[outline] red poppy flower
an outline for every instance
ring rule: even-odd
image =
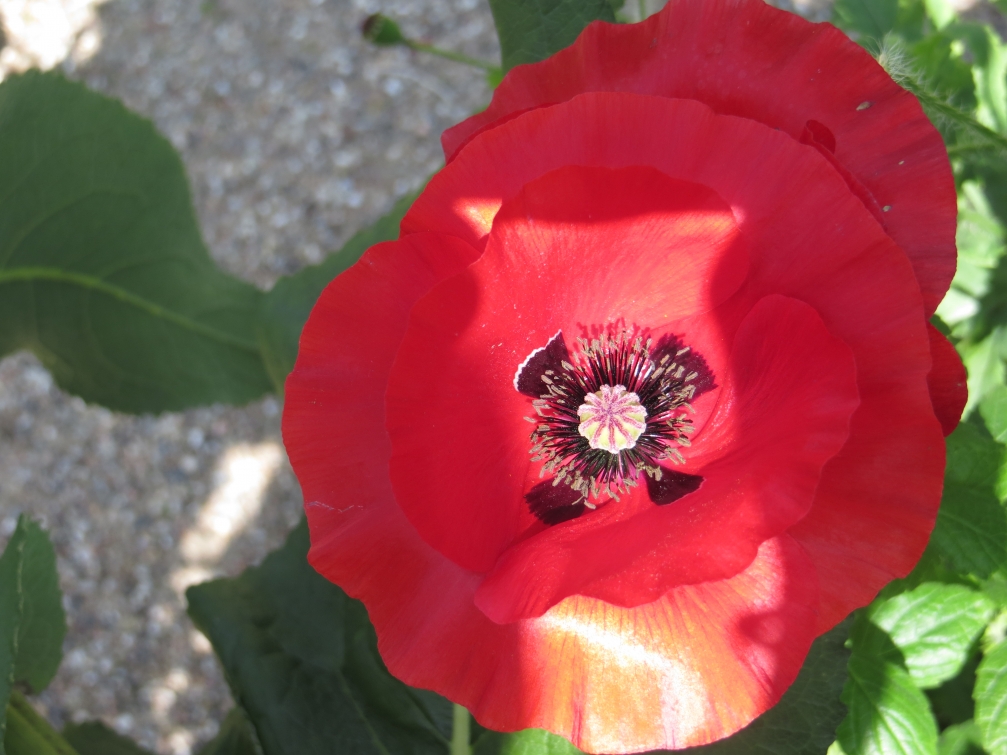
[[[444,134],[448,160],[403,220],[400,240],[375,246],[325,290],[305,328],[296,367],[288,381],[283,437],[305,493],[315,568],[366,604],[391,673],[463,704],[492,729],[547,728],[593,753],[693,746],[727,736],[773,705],[796,676],[812,640],[916,563],[933,528],[942,486],[945,432],[952,430],[964,405],[964,373],[952,347],[927,322],[955,272],[955,191],[943,144],[913,97],[895,85],[868,55],[829,25],[815,25],[754,0],[672,0],[663,12],[636,26],[590,25],[573,46],[546,61],[510,71],[487,110]]]

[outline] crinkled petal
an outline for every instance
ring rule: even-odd
[[[303,330],[296,366],[287,380],[283,432],[288,454],[302,487],[309,515],[316,508],[340,513],[328,522],[346,529],[372,505],[392,496],[387,470],[390,447],[384,425],[385,384],[413,302],[438,281],[463,269],[478,253],[461,240],[430,234],[417,234],[401,240],[377,245],[368,250],[359,262],[330,283],[317,302]],[[313,542],[325,534],[313,528]]]
[[[538,726],[558,733],[588,752],[628,752],[699,745],[730,735],[777,702],[799,671],[815,633],[816,584],[805,571],[811,568],[806,555],[786,536],[764,542],[750,567],[731,579],[676,588],[652,603],[633,608],[620,608],[582,595],[569,598],[538,619],[522,622],[524,642],[517,664],[529,691],[517,705]],[[514,723],[493,716],[487,706],[473,708],[477,719],[489,727],[511,730]]]
[[[812,24],[791,13],[777,10],[761,0],[670,0],[663,10],[638,25],[614,25],[597,22],[589,26],[572,46],[540,63],[515,67],[504,79],[486,110],[444,133],[444,152],[452,159],[473,137],[529,109],[563,102],[587,91],[620,91],[699,100],[720,113],[746,117],[782,130],[799,141],[811,121],[828,134],[838,171],[853,178],[851,188],[872,209],[880,209],[885,230],[909,254],[921,289],[927,315],[934,313],[955,272],[955,186],[943,142],[913,96],[897,86],[867,52],[829,24]]]
[[[389,671],[410,685],[434,690],[467,707],[482,725],[501,732],[540,727],[565,737],[587,753],[624,752],[697,745],[728,736],[774,705],[798,673],[814,636],[817,593],[808,556],[786,535],[763,543],[756,558],[743,572],[728,580],[676,588],[652,604],[625,609],[580,596],[569,598],[541,618],[498,625],[474,608],[473,593],[479,577],[460,568],[425,545],[389,499],[360,517],[350,536],[343,536],[337,510],[308,507],[313,543],[310,559],[314,567],[364,600],[378,636],[379,648]]]

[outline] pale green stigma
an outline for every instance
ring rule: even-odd
[[[591,448],[604,450],[616,455],[621,451],[633,448],[646,427],[647,412],[636,393],[627,391],[624,385],[602,385],[600,390],[585,396],[585,402],[579,406],[577,411],[580,421],[578,432],[588,441]]]

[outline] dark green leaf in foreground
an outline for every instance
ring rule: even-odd
[[[0,559],[0,755],[4,755],[5,709],[15,683],[20,683],[35,691],[44,689],[55,674],[62,656],[62,644],[66,631],[65,615],[63,611],[53,548],[45,532],[36,524],[22,515]]]
[[[841,697],[850,711],[837,733],[842,750],[849,755],[936,755],[938,731],[927,698],[919,689],[901,663],[901,654],[884,631],[868,621],[862,613],[857,619],[852,635],[853,651],[848,668],[849,677]]]
[[[974,695],[976,704],[976,712],[975,719],[980,729],[985,747],[990,755],[1007,755],[1007,640],[1002,640],[989,650],[979,665]]]
[[[846,707],[839,701],[846,678],[846,668],[850,653],[844,645],[850,630],[851,620],[847,620],[815,641],[797,678],[778,703],[743,730],[724,740],[707,745],[678,751],[684,755],[822,755],[835,738],[836,730],[846,714]],[[475,744],[474,755],[574,755],[581,752],[562,738],[541,730],[526,730],[513,734],[506,735],[489,732]]]
[[[120,735],[99,721],[92,721],[79,724],[72,724],[65,727],[62,732],[63,737],[76,751],[80,755],[151,755],[148,751],[142,748],[130,739]]]
[[[450,735],[452,704],[431,693],[412,689],[388,674],[377,653],[375,636],[363,606],[317,574],[307,562],[308,528],[302,521],[281,549],[271,554],[259,567],[251,568],[235,579],[221,579],[188,589],[189,614],[213,644],[237,702],[246,711],[266,755],[328,755],[332,753],[377,754],[444,755]]]
[[[968,659],[973,644],[992,616],[994,609],[992,601],[980,592],[962,585],[934,583],[923,583],[914,589],[884,600],[875,601],[866,612],[869,620],[887,633],[903,655],[907,669],[916,685],[924,689],[935,687],[957,675],[962,669]]]
[[[111,408],[131,412],[157,412],[216,402],[245,403],[271,389],[255,337],[254,322],[261,291],[221,272],[211,261],[201,239],[181,161],[172,146],[146,121],[116,102],[52,73],[29,72],[0,83],[0,356],[19,349],[33,350],[64,389]]]
[[[293,367],[296,358],[300,333],[317,299],[328,283],[358,260],[368,247],[381,242],[398,238],[400,221],[418,194],[412,193],[398,200],[391,210],[373,225],[357,233],[337,252],[318,265],[307,267],[292,275],[280,279],[262,299],[258,312],[256,330],[264,361],[277,391],[282,393],[284,381]]]
[[[947,440],[947,469],[943,497],[931,543],[940,555],[957,571],[985,579],[1007,563],[1007,512],[998,498],[997,487],[1004,460],[1004,447],[994,441],[981,428],[963,422]]]
[[[610,0],[489,0],[501,46],[502,64],[504,72],[517,65],[539,61],[570,45],[590,22],[597,20],[615,22],[614,10]]]

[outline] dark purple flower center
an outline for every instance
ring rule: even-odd
[[[578,347],[571,353],[560,331],[542,348],[534,350],[518,369],[513,383],[518,391],[532,398],[536,416],[525,418],[535,426],[530,435],[532,460],[541,463],[544,479],[524,496],[533,514],[549,525],[577,517],[645,480],[650,499],[656,504],[665,505],[699,488],[703,478],[669,469],[668,465],[684,461],[680,449],[689,446],[691,401],[715,387],[713,374],[705,360],[672,334],[657,339],[623,333],[590,340],[578,339]]]

